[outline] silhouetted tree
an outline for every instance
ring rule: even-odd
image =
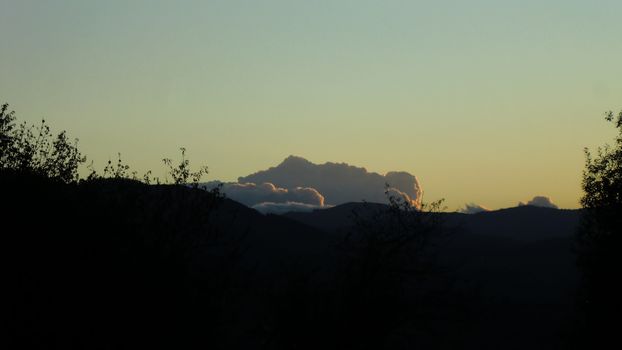
[[[14,127],[15,115],[15,111],[8,111],[8,104],[4,103],[0,108],[0,159],[3,166],[7,161],[9,153],[12,149],[13,143],[13,139],[12,134]]]
[[[583,300],[589,334],[593,337],[592,341],[608,341],[617,335],[617,328],[622,310],[622,291],[619,281],[622,264],[622,111],[616,115],[612,112],[606,113],[606,120],[612,123],[619,130],[613,146],[608,145],[598,148],[596,157],[586,148],[586,162],[582,182],[583,196],[580,201],[584,209],[583,221],[578,235],[579,249],[579,263],[584,275],[584,291]]]
[[[387,188],[390,206],[367,203],[353,212],[353,226],[346,232],[337,234],[334,254],[324,254],[321,265],[300,261],[288,261],[280,273],[282,277],[278,288],[270,290],[267,304],[270,308],[271,320],[265,328],[268,335],[264,349],[314,349],[323,348],[374,349],[385,348],[394,338],[417,330],[414,323],[424,323],[420,307],[427,292],[423,285],[435,270],[433,255],[433,237],[443,232],[439,214],[442,205],[440,201],[418,208],[404,198],[391,195]]]
[[[418,307],[424,292],[421,282],[434,271],[434,250],[431,241],[440,236],[442,229],[439,213],[442,209],[443,200],[417,207],[400,196],[392,195],[387,184],[386,194],[389,200],[388,208],[377,210],[371,210],[371,215],[364,213],[355,213],[355,226],[340,245],[344,271],[341,281],[343,297],[339,305],[341,309],[340,326],[348,336],[345,344],[352,344],[357,348],[382,348],[390,335],[403,327],[418,322]]]
[[[44,119],[39,126],[28,125],[24,122],[15,127],[15,111],[8,111],[8,104],[3,104],[0,110],[0,169],[41,175],[67,183],[79,181],[78,167],[86,161],[86,157],[82,156],[77,147],[78,140],[70,141],[64,130],[54,137]]]

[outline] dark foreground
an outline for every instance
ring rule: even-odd
[[[580,212],[524,207],[474,215],[433,214],[430,221],[417,221],[410,226],[393,226],[387,206],[350,204],[319,212],[264,216],[232,201],[201,190],[177,186],[149,186],[128,180],[98,180],[68,185],[44,178],[1,173],[3,275],[11,348],[138,348],[289,349],[341,348],[358,349],[563,349],[579,347],[585,340],[578,300],[579,276],[572,247]],[[426,233],[410,242],[411,229]],[[405,229],[397,235],[385,228]]]

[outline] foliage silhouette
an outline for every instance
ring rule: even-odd
[[[0,108],[0,169],[8,169],[20,172],[26,172],[60,180],[65,183],[76,182],[80,180],[78,169],[80,165],[86,162],[86,157],[81,154],[77,146],[79,140],[75,139],[71,144],[64,130],[54,138],[49,127],[43,119],[39,126],[27,125],[25,122],[15,126],[16,115],[14,111],[9,111],[9,105],[5,103]],[[140,177],[137,172],[129,172],[130,166],[122,161],[121,154],[118,152],[118,159],[114,164],[110,159],[103,170],[102,176],[98,174],[94,167],[92,162],[88,165],[89,174],[85,180],[95,180],[101,178],[130,179],[149,184],[153,183],[160,184],[159,177],[152,178],[150,170]],[[179,185],[190,185],[196,189],[202,177],[208,173],[208,166],[202,166],[196,171],[190,170],[190,161],[185,157],[186,149],[181,147],[181,162],[177,165],[173,165],[173,161],[168,158],[163,159],[174,184]]]
[[[123,163],[120,152],[118,154],[118,158],[117,162],[116,167],[113,167],[110,159],[107,165],[104,169],[104,177],[110,177],[120,179],[124,178],[128,178],[129,165]]]
[[[597,149],[596,157],[586,148],[586,162],[582,182],[583,196],[580,201],[584,209],[582,224],[577,236],[579,256],[578,262],[584,276],[583,308],[586,313],[587,334],[589,343],[600,342],[604,344],[617,338],[617,320],[622,312],[622,289],[617,281],[622,265],[622,185],[622,111],[616,115],[610,110],[606,115],[605,119],[613,124],[618,131],[614,146],[606,145]]]
[[[169,174],[172,178],[174,184],[179,185],[190,185],[195,188],[197,188],[202,177],[208,173],[208,169],[207,166],[202,166],[196,171],[190,171],[190,161],[185,158],[186,148],[180,148],[181,154],[181,159],[178,165],[174,166],[172,160],[168,158],[163,159],[164,164],[169,168]]]
[[[8,104],[3,104],[0,110],[0,169],[9,169],[21,172],[37,174],[62,181],[66,183],[76,182],[79,180],[78,167],[87,160],[79,151],[77,147],[78,140],[70,141],[64,131],[54,137],[44,119],[39,126],[29,125],[22,123],[15,127],[15,111],[8,111]]]
[[[361,348],[382,348],[391,334],[407,324],[416,321],[417,309],[422,300],[424,292],[421,287],[421,282],[438,270],[434,266],[434,250],[430,242],[442,235],[442,222],[438,214],[442,209],[443,199],[417,208],[400,196],[391,195],[388,183],[385,191],[390,203],[388,209],[373,212],[371,216],[355,214],[355,226],[340,244],[344,269],[343,289],[346,296],[341,304],[348,316],[344,323],[353,338],[359,331],[367,335],[358,345]]]

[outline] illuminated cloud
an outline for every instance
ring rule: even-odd
[[[238,183],[264,183],[268,182],[282,188],[290,188],[303,187],[315,189],[324,196],[326,204],[337,205],[349,202],[359,202],[364,200],[370,202],[386,203],[385,184],[389,184],[393,193],[406,196],[411,203],[417,206],[421,204],[422,191],[421,187],[415,176],[406,172],[390,172],[384,175],[373,172],[368,172],[365,168],[353,166],[345,163],[335,163],[329,162],[322,164],[314,164],[301,157],[290,156],[279,165],[238,179]]]
[[[463,209],[458,210],[458,212],[466,214],[473,214],[490,211],[491,210],[481,205],[473,203],[467,203]]]
[[[414,199],[413,199],[407,194],[395,188],[391,187],[391,188],[386,189],[386,196],[398,199],[402,199],[405,202],[416,207],[420,207],[421,202]]]
[[[327,208],[324,206],[322,206],[304,203],[294,202],[277,203],[271,202],[264,202],[252,206],[252,208],[264,214],[283,214],[289,212],[295,211],[300,212],[310,212],[316,209]]]
[[[558,206],[554,204],[550,198],[546,196],[535,196],[533,199],[527,202],[519,202],[518,206],[523,206],[527,205],[541,207],[551,208],[558,209]]]
[[[267,202],[274,203],[301,203],[318,207],[324,206],[324,197],[316,190],[312,188],[296,187],[290,189],[278,187],[271,183],[263,183],[259,185],[252,183],[229,183],[211,182],[204,185],[208,188],[213,188],[221,184],[221,191],[229,198],[246,205],[252,207],[258,204]]]

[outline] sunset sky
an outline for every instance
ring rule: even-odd
[[[80,148],[100,170],[118,151],[135,170],[162,172],[162,157],[178,157],[178,147],[186,147],[192,163],[210,166],[209,179],[231,180],[276,165],[292,153],[316,163],[345,162],[381,173],[399,169],[417,175],[428,201],[445,198],[451,211],[470,201],[491,208],[510,207],[539,195],[549,196],[562,208],[578,208],[584,147],[595,147],[611,140],[615,130],[602,119],[605,110],[622,110],[622,1],[529,0],[415,1],[260,0],[192,1],[59,1],[0,0],[0,103],[8,102],[20,120],[32,122],[45,118],[56,132],[63,129],[80,140]]]

